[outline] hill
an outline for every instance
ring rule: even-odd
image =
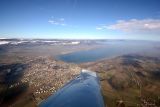
[[[100,61],[82,64],[81,63],[81,67],[91,70],[96,71],[98,74],[100,78],[102,87],[102,91],[104,98],[107,107],[126,107],[124,106],[131,107],[139,106],[142,107],[159,107],[160,105],[160,76],[160,58],[156,57],[151,57],[136,55],[126,55],[114,58],[108,60],[106,59]]]

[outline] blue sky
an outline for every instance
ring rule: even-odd
[[[110,39],[127,39],[150,40],[160,40],[160,0],[0,0],[0,38],[58,38],[81,39],[103,39],[101,38]]]

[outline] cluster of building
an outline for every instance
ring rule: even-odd
[[[39,104],[40,98],[41,100],[45,99],[50,95],[57,91],[58,89],[71,80],[80,73],[81,69],[81,68],[74,64],[70,64],[59,61],[56,61],[52,59],[48,58],[39,58],[34,60],[33,60],[30,62],[29,63],[27,69],[25,70],[23,78],[21,80],[22,83],[25,82],[29,83],[29,89],[31,93],[33,93],[35,100],[38,99],[39,101],[37,101]]]
[[[5,83],[8,90],[8,91],[13,93],[18,92],[21,94],[25,93],[25,97],[22,97],[23,100],[21,101],[25,100],[27,93],[27,98],[31,99],[35,99],[30,102],[36,102],[36,104],[38,104],[43,100],[47,98],[52,94],[54,94],[57,90],[63,86],[78,75],[81,71],[81,68],[74,64],[71,64],[60,61],[54,60],[53,58],[45,57],[37,57],[39,58],[34,58],[29,60],[27,57],[26,62],[23,63],[25,64],[19,64],[5,65],[1,67],[2,72],[3,71],[0,75],[0,80],[3,81],[5,87]]]
[[[159,106],[156,106],[156,103],[155,105],[156,101],[148,98],[149,99],[143,98],[141,98],[141,107],[157,107]]]

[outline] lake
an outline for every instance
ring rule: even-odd
[[[57,59],[60,60],[67,62],[74,63],[79,63],[90,62],[103,59],[104,58],[110,58],[123,55],[130,54],[137,54],[150,55],[154,55],[159,54],[159,50],[156,48],[160,46],[160,44],[159,42],[143,41],[107,41],[102,43],[101,42],[102,47],[90,50],[80,51],[67,54],[65,54],[57,56]]]

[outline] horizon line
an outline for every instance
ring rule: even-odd
[[[139,39],[120,39],[116,38],[118,39],[110,38],[111,39],[103,38],[33,38],[35,37],[31,38],[19,38],[21,37],[14,38],[16,37],[10,38],[2,38],[4,37],[0,38],[0,40],[5,39],[23,39],[21,40],[26,39],[34,39],[32,40],[36,39],[34,40],[38,39],[47,40],[47,39],[58,40],[126,40],[139,41],[156,41],[160,42],[160,40],[153,40]]]

